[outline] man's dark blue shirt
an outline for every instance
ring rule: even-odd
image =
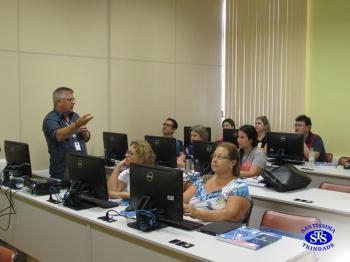
[[[84,155],[88,154],[85,142],[82,136],[77,132],[72,135],[59,143],[56,138],[56,133],[57,129],[63,128],[76,121],[79,117],[78,113],[72,112],[69,117],[69,121],[65,121],[63,113],[58,112],[54,109],[53,111],[49,112],[43,121],[43,125],[42,129],[44,133],[47,143],[48,147],[48,151],[50,155],[50,166],[49,171],[50,175],[54,178],[63,179],[66,167],[66,154],[69,152],[73,152],[80,153]],[[78,142],[81,150],[77,150],[75,142]]]

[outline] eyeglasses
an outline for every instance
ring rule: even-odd
[[[136,154],[129,150],[125,152],[127,153],[126,154],[130,156],[132,156],[136,155]]]
[[[295,123],[294,126],[297,127],[302,127],[307,126],[303,123]]]
[[[172,124],[164,123],[163,122],[163,126],[172,127]]]
[[[213,160],[216,159],[221,161],[225,159],[231,159],[229,157],[225,156],[217,155],[213,154],[212,157]]]
[[[72,97],[73,98],[61,98],[59,99],[65,100],[71,103],[75,103],[76,102],[76,98]]]

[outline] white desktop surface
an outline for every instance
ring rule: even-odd
[[[161,261],[168,260],[182,260],[230,261],[234,259],[246,261],[254,261],[258,259],[264,261],[277,261],[298,260],[311,256],[302,246],[301,241],[285,237],[280,241],[274,243],[257,251],[235,246],[231,244],[216,240],[215,237],[198,232],[191,232],[169,227],[152,232],[146,233],[127,227],[125,218],[117,217],[117,222],[109,223],[96,218],[104,215],[106,210],[99,208],[94,208],[78,211],[47,202],[48,196],[36,196],[23,192],[18,192],[14,195],[16,215],[12,217],[10,230],[0,232],[1,238],[41,261],[110,261],[119,259],[124,260]],[[173,239],[178,239],[196,245],[188,249],[168,243]],[[0,223],[3,227],[6,221],[1,220]],[[2,201],[1,207],[7,204]]]
[[[332,166],[324,165],[326,166],[320,165],[315,165],[311,166],[307,164],[303,165],[295,165],[295,167],[304,172],[314,174],[330,175],[331,176],[344,178],[348,178],[350,182],[350,170],[348,169],[344,169],[343,166],[340,165],[336,166]]]
[[[251,195],[255,198],[281,202],[283,203],[320,210],[342,214],[350,216],[350,194],[346,193],[339,192],[319,189],[315,188],[308,188],[290,191],[281,193],[277,192],[272,189],[250,186],[249,189]],[[295,199],[300,199],[313,201],[313,203],[307,203],[293,200]],[[349,223],[350,226],[350,220]]]

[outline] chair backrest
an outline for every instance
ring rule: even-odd
[[[15,257],[17,256],[17,252],[16,251],[2,245],[0,245],[0,261],[3,262],[11,262],[15,261]]]
[[[350,193],[350,185],[345,185],[335,184],[327,182],[322,182],[319,187],[321,189],[329,190],[334,191],[349,193]]]
[[[331,163],[333,158],[333,154],[331,153],[325,153],[325,162]]]
[[[321,223],[319,219],[314,217],[304,216],[297,215],[279,212],[271,210],[267,210],[263,215],[260,227],[260,229],[279,233],[283,235],[289,236],[297,238],[301,238],[302,236],[301,229],[308,225],[312,224],[316,224]]]
[[[242,222],[243,225],[244,223],[247,227],[249,224],[249,223],[253,207],[254,203],[253,199],[250,200],[251,205],[250,205],[249,209],[245,218]]]

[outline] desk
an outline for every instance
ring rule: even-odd
[[[252,226],[258,228],[264,211],[270,209],[290,213],[308,216],[313,216],[319,218],[322,223],[333,225],[336,230],[334,241],[336,247],[322,255],[320,261],[350,261],[350,253],[348,245],[348,238],[350,234],[350,194],[346,193],[324,190],[313,188],[308,188],[287,192],[281,193],[265,188],[250,186],[249,189],[254,201],[254,205],[251,217],[250,224]],[[302,199],[314,201],[312,203],[308,203],[295,201],[294,199]],[[346,257],[346,260],[340,260]]]
[[[309,176],[312,180],[308,187],[317,188],[319,188],[319,185],[323,182],[329,182],[339,184],[350,185],[350,170],[344,169],[342,165],[337,167],[333,166],[316,166],[312,167],[306,166],[298,166],[296,165],[297,168]],[[307,170],[305,169],[310,169],[309,168],[314,170]]]
[[[258,259],[262,261],[287,261],[310,259],[311,254],[303,248],[300,241],[286,237],[266,247],[256,251],[236,246],[217,240],[213,237],[199,232],[189,232],[169,227],[149,233],[145,233],[128,227],[124,218],[118,218],[118,222],[110,223],[96,219],[105,213],[104,209],[98,208],[76,211],[47,202],[47,196],[35,196],[19,191],[14,197],[17,214],[12,218],[10,229],[6,232],[0,231],[1,238],[41,261],[90,261],[113,261],[117,259],[131,261],[191,261],[195,260],[216,261],[232,261],[233,258],[244,261],[253,261]],[[187,249],[169,243],[169,241],[176,238],[194,244],[193,248]],[[0,223],[4,227],[3,218]],[[1,206],[5,204],[2,199]],[[3,195],[3,189],[0,194]]]

